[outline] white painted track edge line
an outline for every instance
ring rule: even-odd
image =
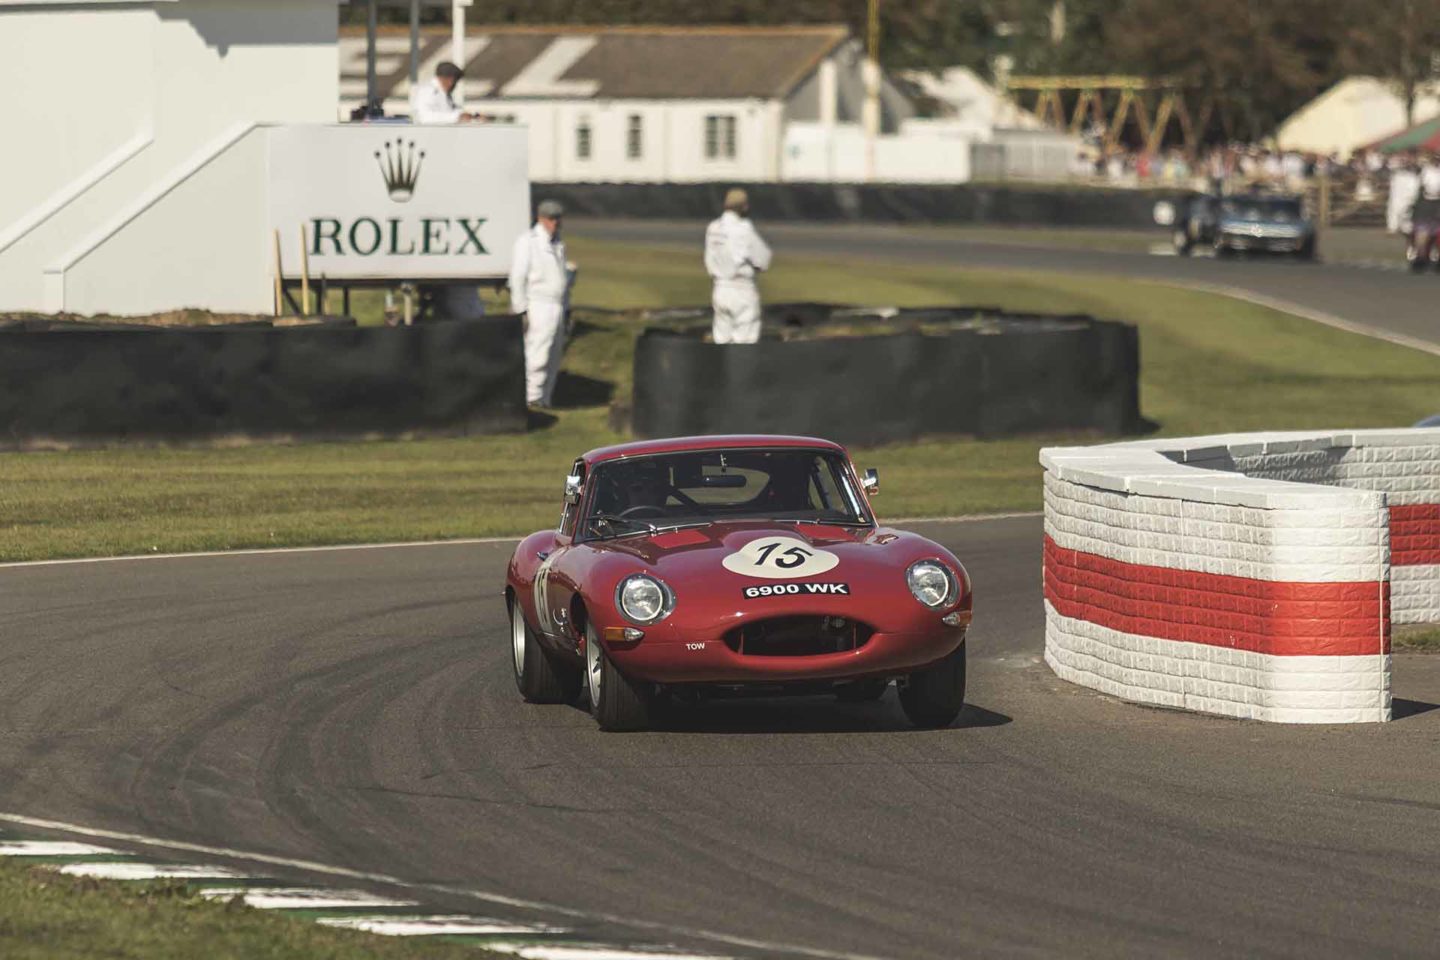
[[[1163,279],[1156,281],[1164,285],[1223,296],[1286,313],[1333,328],[1440,356],[1440,344],[1403,334],[1389,331],[1360,322],[1348,320],[1326,312],[1313,309],[1291,301],[1254,292],[1241,287],[1197,281]]]
[[[284,867],[314,873],[469,898],[489,903],[583,920],[596,921],[757,950],[812,957],[822,960],[882,960],[873,956],[776,943],[701,929],[642,920],[607,913],[587,911],[469,888],[440,884],[415,883],[393,876],[328,865],[318,862],[145,836],[140,834],[108,830],[0,811],[0,822],[90,837]]]
[[[498,536],[481,538],[462,538],[437,540],[303,546],[167,553],[140,554],[24,561],[0,562],[0,569],[6,569],[125,562],[194,559],[312,553],[518,543],[523,536]],[[880,520],[880,524],[965,523],[1044,516],[1042,511],[930,517],[909,517]]]
[[[241,556],[277,555],[319,552],[333,552],[509,543],[516,543],[522,538],[515,536],[481,538],[464,538],[418,541],[403,541],[371,543],[318,545],[290,547],[252,548],[171,553],[136,554],[94,557],[67,558],[30,561],[0,562],[0,569],[139,561],[215,558]]]
[[[1043,510],[983,514],[928,517],[905,517],[880,520],[881,525],[914,525],[928,523],[968,523],[1017,519],[1030,519],[1044,517]]]

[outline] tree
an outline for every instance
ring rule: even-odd
[[[1422,87],[1437,77],[1437,59],[1440,55],[1440,5],[1431,0],[1347,0],[1351,16],[1343,47],[1344,62],[1353,70],[1386,79],[1394,86],[1404,102],[1408,122],[1413,123],[1415,102]]]
[[[1181,15],[1172,0],[1126,0],[1106,23],[1106,36],[1116,60],[1147,76],[1174,78],[1212,100],[1228,135],[1257,141],[1270,133],[1290,112],[1338,78],[1333,62],[1338,39],[1343,35],[1343,23],[1332,0],[1188,0]]]

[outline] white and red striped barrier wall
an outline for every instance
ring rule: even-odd
[[[1061,678],[1129,700],[1269,721],[1322,723],[1390,720],[1390,623],[1440,622],[1440,428],[1408,430],[1247,434],[1044,449],[1046,660]]]

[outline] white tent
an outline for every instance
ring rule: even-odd
[[[1038,130],[1045,129],[1033,113],[1022,108],[1011,98],[1000,92],[968,67],[949,67],[937,74],[921,71],[911,71],[902,75],[922,92],[943,105],[950,119],[978,133],[986,140],[995,128]]]
[[[1280,149],[1326,154],[1336,153],[1346,159],[1354,150],[1410,125],[1402,99],[1392,85],[1374,77],[1352,76],[1341,81],[1296,111],[1279,126],[1276,137]],[[1440,115],[1440,100],[1431,90],[1416,100],[1414,121],[1419,122]]]

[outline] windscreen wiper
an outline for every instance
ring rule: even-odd
[[[709,520],[701,520],[671,524],[666,524],[652,527],[651,533],[656,533],[671,532],[686,529],[711,525],[715,521]]]
[[[784,518],[774,521],[798,524],[827,525],[860,527],[872,525],[866,521],[810,518]]]
[[[641,527],[641,529],[623,534],[614,534],[610,537],[605,537],[602,539],[610,539],[620,536],[627,536],[642,533],[654,534],[660,529],[647,521],[636,518],[630,518],[605,514],[596,514],[588,518],[587,525],[592,525],[598,522],[613,524],[620,523]]]

